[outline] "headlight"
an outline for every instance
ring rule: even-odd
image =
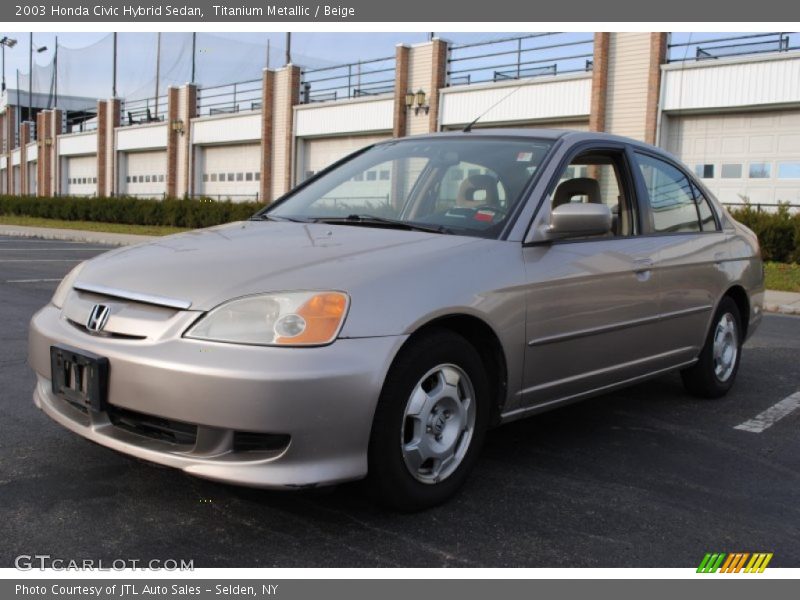
[[[71,270],[62,280],[58,286],[50,302],[57,308],[61,309],[78,275],[86,263],[84,261]]]
[[[339,333],[347,312],[350,298],[342,292],[327,291],[323,292],[296,292],[274,293],[241,298],[227,302],[211,310],[186,332],[185,337],[211,341],[260,345],[289,346],[324,345],[332,342]]]

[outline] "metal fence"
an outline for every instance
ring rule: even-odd
[[[312,69],[302,69],[301,77],[300,102],[304,104],[385,94],[394,92],[396,62],[395,57],[391,56],[335,66]]]
[[[254,110],[260,110],[262,103],[262,79],[249,80],[216,86],[199,88],[197,95],[197,116],[223,114]]]
[[[593,66],[594,34],[580,33],[548,32],[455,45],[450,46],[447,63],[447,85],[452,86],[489,82],[496,82],[591,71]]]
[[[168,111],[168,103],[166,94],[155,97],[151,97],[134,100],[123,100],[121,107],[121,125],[126,126],[143,124],[155,122],[164,121]]]
[[[758,212],[776,212],[781,207],[786,207],[791,212],[800,212],[800,204],[788,202],[768,203],[742,203],[722,203],[726,208],[733,209],[743,209],[748,207],[757,211]]]
[[[701,39],[693,39],[696,34],[672,32],[670,36],[667,55],[668,62],[683,62],[712,60],[722,58],[757,54],[787,52],[793,50],[800,50],[800,34],[796,32],[776,32],[741,34],[701,34]]]

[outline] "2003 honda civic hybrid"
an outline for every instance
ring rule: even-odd
[[[689,392],[702,397],[718,397],[732,388],[744,343],[761,319],[763,272],[756,236],[731,218],[698,179],[673,157],[651,146],[611,135],[549,130],[481,130],[392,140],[363,149],[312,177],[249,220],[186,233],[111,251],[78,265],[62,282],[49,304],[32,318],[29,361],[39,377],[33,400],[51,418],[76,433],[115,450],[213,480],[269,488],[302,488],[365,478],[377,496],[399,509],[420,509],[443,501],[457,490],[476,461],[487,428],[678,369]]]

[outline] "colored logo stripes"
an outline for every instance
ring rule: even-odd
[[[748,573],[763,573],[773,556],[773,553],[707,553],[702,560],[696,572],[701,573],[737,573],[741,572]]]

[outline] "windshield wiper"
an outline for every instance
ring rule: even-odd
[[[310,223],[316,222],[314,219],[307,219],[295,217],[282,216],[272,215],[268,213],[264,213],[250,218],[249,220],[257,221],[266,220],[280,222]]]
[[[352,214],[345,217],[326,217],[315,219],[315,221],[330,224],[341,224],[371,226],[386,226],[401,229],[443,234],[453,234],[452,230],[440,225],[427,225],[410,222],[371,215],[356,214]]]

